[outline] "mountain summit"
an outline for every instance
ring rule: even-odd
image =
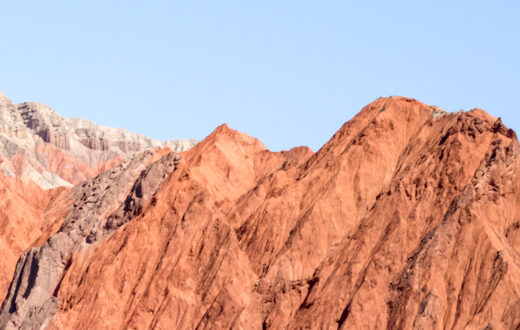
[[[154,147],[169,147],[174,151],[184,151],[196,144],[196,140],[181,140],[161,142],[122,129],[100,126],[83,119],[72,119],[61,117],[52,109],[40,103],[28,102],[20,104],[13,104],[6,95],[0,93],[0,168],[6,175],[32,180],[45,189],[61,186],[72,186],[84,180],[92,178],[102,171],[137,152]]]
[[[0,328],[11,329],[203,329],[207,328],[272,329],[286,328],[389,329],[480,329],[489,328],[512,329],[520,327],[520,159],[518,137],[498,119],[479,109],[450,113],[407,97],[392,97],[375,100],[349,121],[316,153],[305,147],[271,153],[259,140],[222,125],[196,146],[182,153],[157,148],[139,152],[98,175],[74,186],[44,191],[23,180],[0,176],[5,203],[0,203],[0,244],[8,257],[0,279],[0,296],[5,297],[0,312]],[[91,142],[97,146],[113,144]]]

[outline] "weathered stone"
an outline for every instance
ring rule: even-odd
[[[0,158],[3,162],[4,172],[24,179],[30,179],[45,189],[61,186],[71,186],[91,178],[122,160],[130,157],[137,152],[156,147],[168,147],[173,151],[179,152],[184,151],[196,144],[196,140],[183,140],[160,142],[141,135],[129,132],[123,129],[99,126],[89,121],[81,119],[72,119],[61,117],[52,109],[42,104],[31,102],[14,105],[4,94],[0,94],[0,138],[5,150],[4,153],[0,144]]]
[[[222,125],[195,147],[180,156],[160,150],[133,158],[70,190],[71,206],[62,224],[21,257],[0,315],[0,327],[22,328],[79,329],[289,328],[396,329],[495,328],[514,329],[520,324],[520,297],[516,289],[520,276],[516,260],[520,250],[520,150],[516,135],[497,119],[479,109],[433,117],[435,109],[409,97],[379,98],[347,123],[316,154],[304,147],[277,153],[270,152],[260,141]]]

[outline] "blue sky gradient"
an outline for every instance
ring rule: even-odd
[[[317,151],[342,124],[379,96],[404,95],[452,111],[481,107],[496,116],[501,116],[507,126],[520,130],[520,119],[516,104],[520,89],[520,1],[445,0],[429,1],[301,1],[44,1],[22,1],[0,1],[2,39],[0,53],[0,89],[15,102],[30,100],[47,104],[64,116],[85,118],[104,125],[126,128],[161,140],[181,138],[203,138],[222,122],[259,138],[273,151],[306,144]]]

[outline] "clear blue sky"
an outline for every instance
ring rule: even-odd
[[[0,90],[16,102],[31,100],[47,104],[64,116],[85,118],[104,125],[123,127],[158,139],[203,138],[222,122],[259,138],[273,151],[306,144],[316,151],[346,121],[378,96],[399,95],[409,96],[450,111],[480,107],[503,119],[507,125],[519,131],[518,97],[520,93],[520,1],[447,0],[425,1],[412,0],[376,1],[238,1],[0,1],[2,39],[0,51]]]

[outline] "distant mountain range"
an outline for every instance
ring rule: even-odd
[[[169,147],[173,151],[184,151],[195,145],[198,141],[193,139],[161,142],[123,129],[100,126],[83,119],[70,119],[59,116],[54,110],[40,103],[28,102],[20,104],[13,104],[4,94],[0,93],[0,168],[6,175],[31,180],[46,189],[62,186],[72,186],[84,180],[92,178],[102,171],[138,152],[151,148]]]

